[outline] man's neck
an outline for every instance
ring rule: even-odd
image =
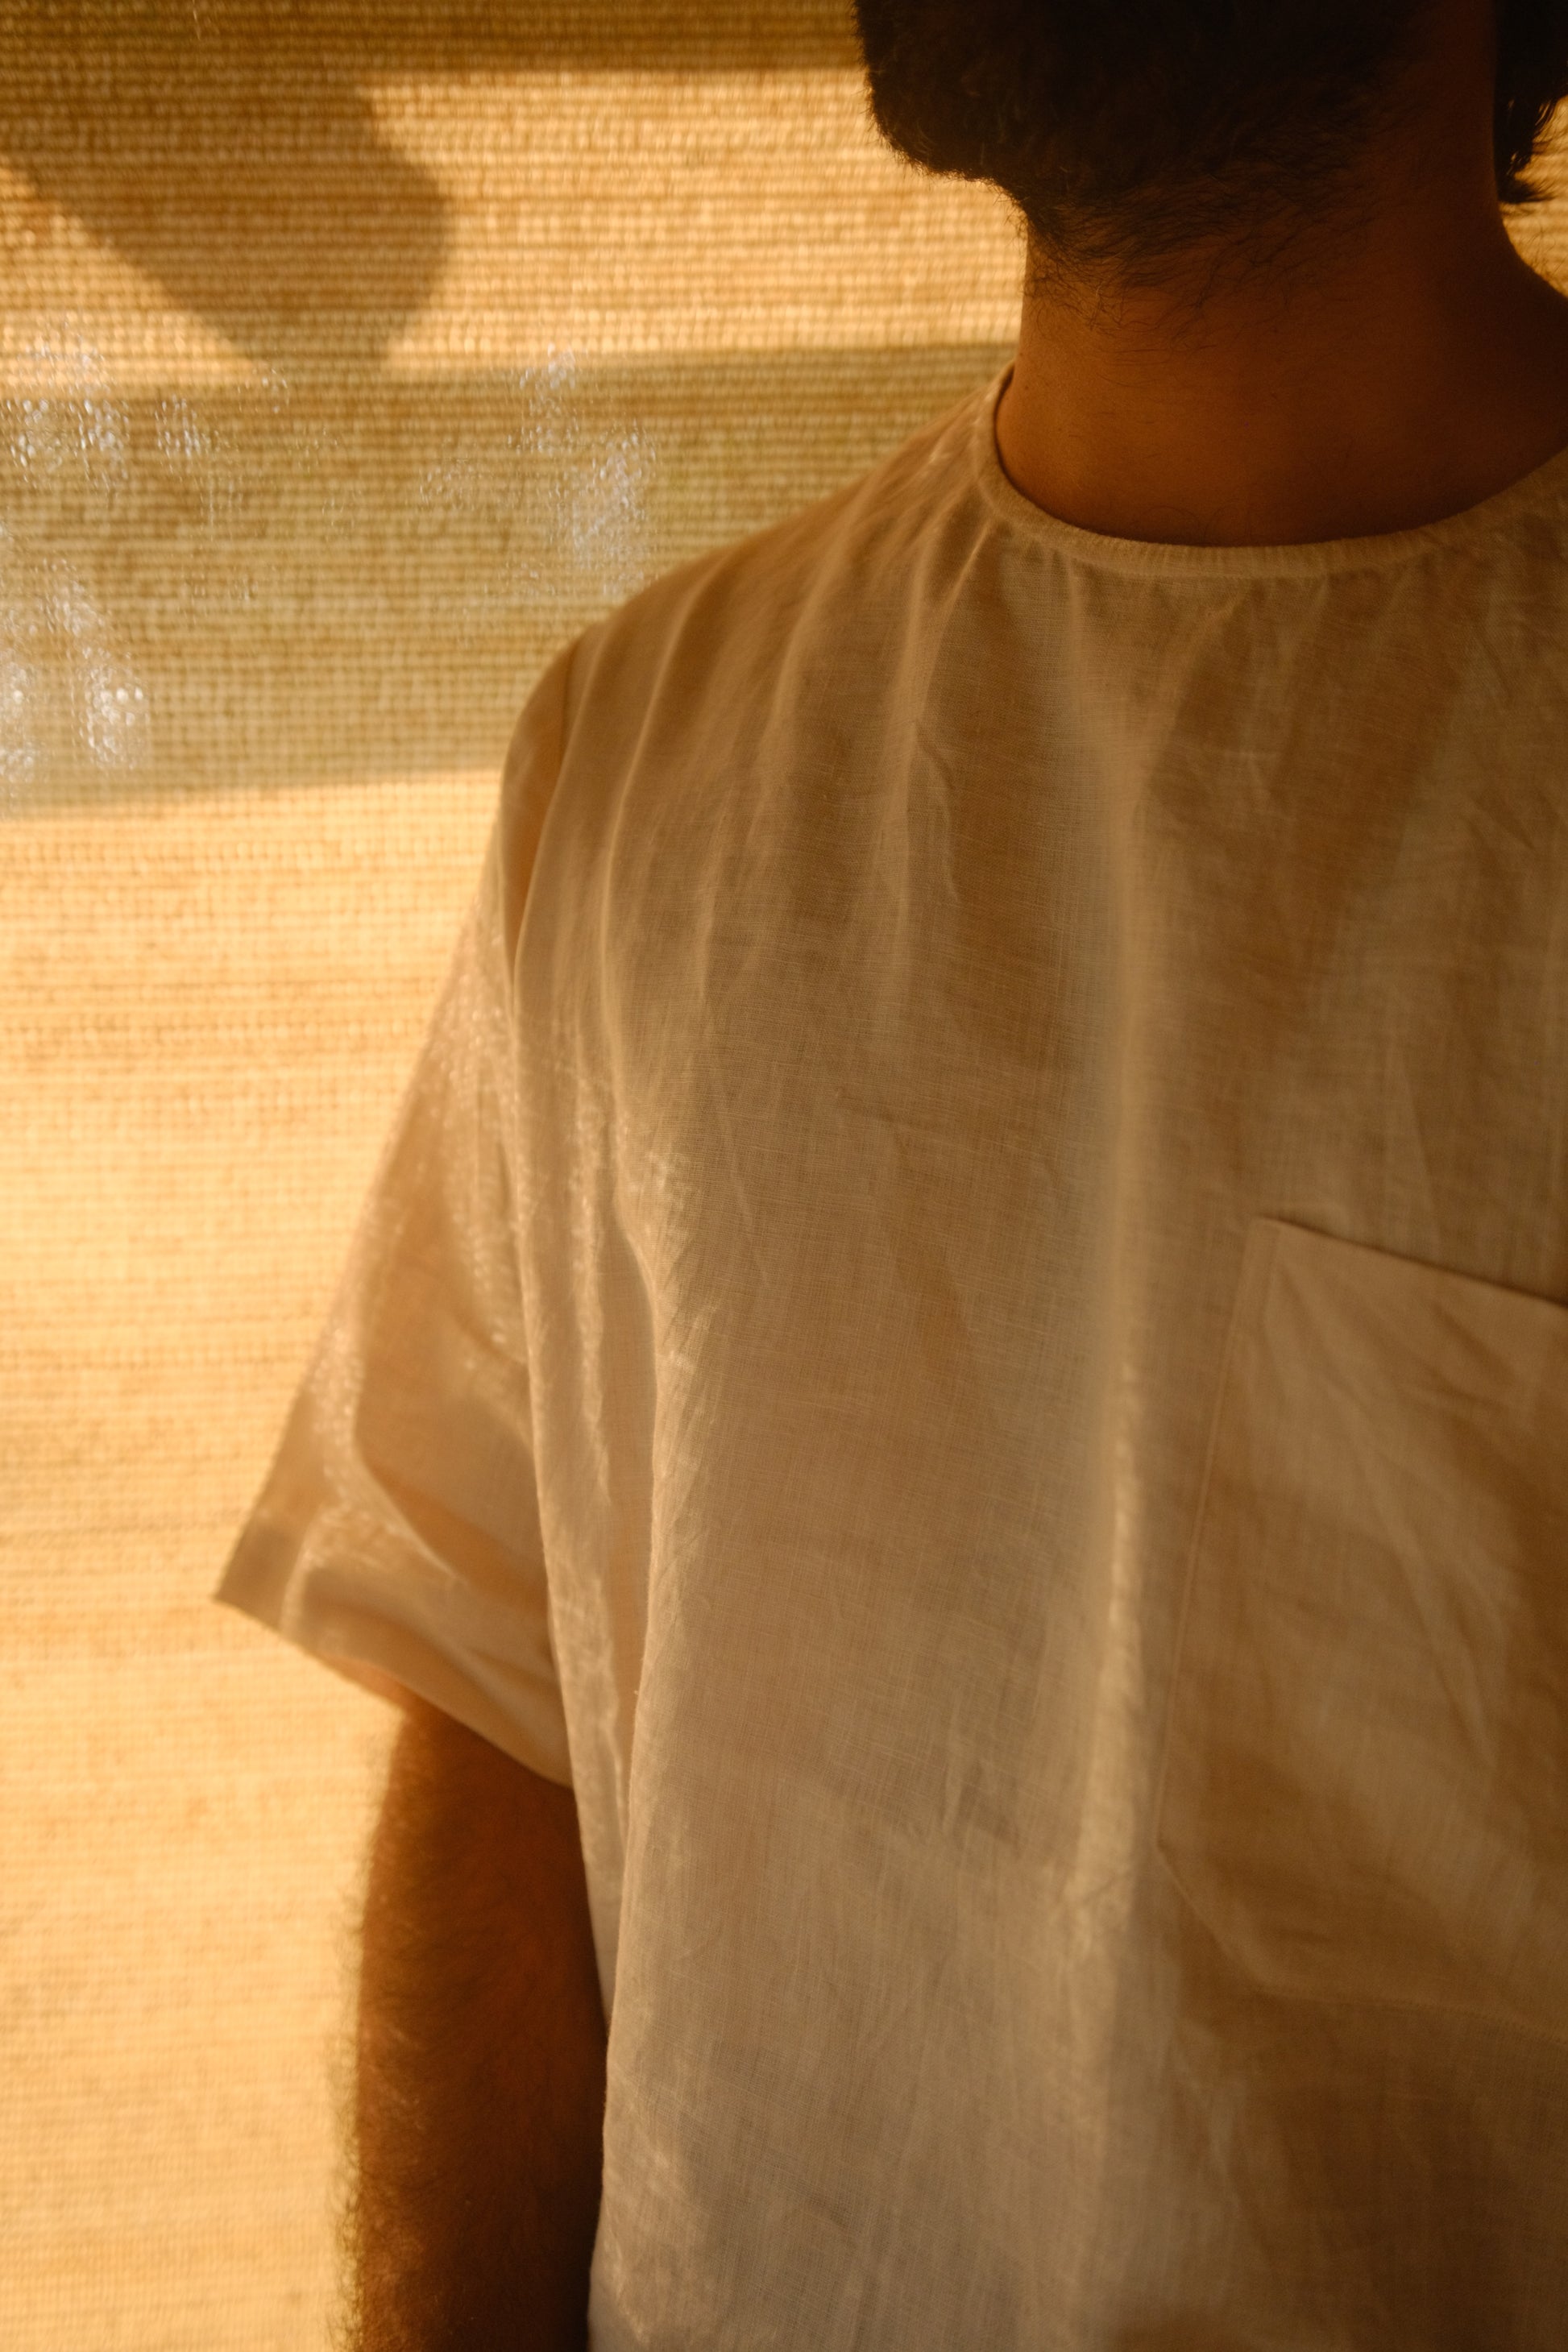
[[[1305,241],[1286,270],[1221,288],[1198,312],[1175,289],[1124,295],[1077,289],[1069,299],[1041,279],[1026,295],[1017,360],[996,418],[999,457],[1015,485],[1047,512],[1097,533],[1195,544],[1279,544],[1393,531],[1443,519],[1502,490],[1568,445],[1568,299],[1529,268],[1513,249],[1495,198],[1487,112],[1474,104],[1474,79],[1455,82],[1449,116],[1436,104],[1415,149],[1379,159],[1382,180],[1353,234],[1327,223],[1315,253]]]

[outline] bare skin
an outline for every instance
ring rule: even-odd
[[[1391,532],[1454,515],[1510,486],[1568,445],[1568,299],[1526,265],[1510,243],[1497,198],[1491,151],[1492,0],[1437,0],[1419,115],[1403,134],[1378,142],[1360,179],[1301,236],[1278,269],[1220,284],[1200,309],[1194,302],[1215,256],[1196,254],[1160,291],[1125,294],[1108,284],[1029,285],[1016,365],[996,419],[999,457],[1013,483],[1047,513],[1098,533],[1190,544],[1273,544]]]
[[[372,1669],[344,1669],[405,1707],[374,1843],[363,1920],[354,2122],[356,2185],[350,2231],[356,2352],[583,2352],[600,2179],[605,2035],[573,1792],[532,1774],[483,1738]]]

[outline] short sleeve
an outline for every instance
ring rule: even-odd
[[[545,1778],[570,1784],[566,1728],[552,1651],[531,1433],[531,1391],[516,1233],[516,1059],[510,957],[537,840],[559,762],[567,656],[537,688],[514,733],[479,879],[436,1011],[383,1151],[323,1328],[265,1482],[214,1594],[341,1671],[363,1666],[393,1677]]]

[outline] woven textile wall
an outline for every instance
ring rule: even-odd
[[[1016,320],[1019,246],[999,199],[904,173],[868,131],[847,10],[833,0],[0,0],[0,1562],[5,1622],[0,1745],[0,2344],[16,2352],[307,2352],[331,2340],[359,1875],[395,1718],[387,1708],[211,1601],[211,1588],[269,1459],[474,882],[510,726],[549,654],[647,577],[847,480],[1002,364]],[[1560,278],[1568,242],[1555,205],[1518,232]]]

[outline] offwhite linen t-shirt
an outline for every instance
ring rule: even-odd
[[[1559,2347],[1568,2339],[1568,452],[1461,516],[1400,534],[1286,547],[1178,547],[1096,536],[1037,511],[999,469],[991,387],[826,504],[660,581],[562,655],[517,726],[479,893],[311,1369],[220,1595],[321,1657],[381,1667],[576,1794],[609,2032],[604,2200],[591,2290],[595,2352],[1313,2352]]]

